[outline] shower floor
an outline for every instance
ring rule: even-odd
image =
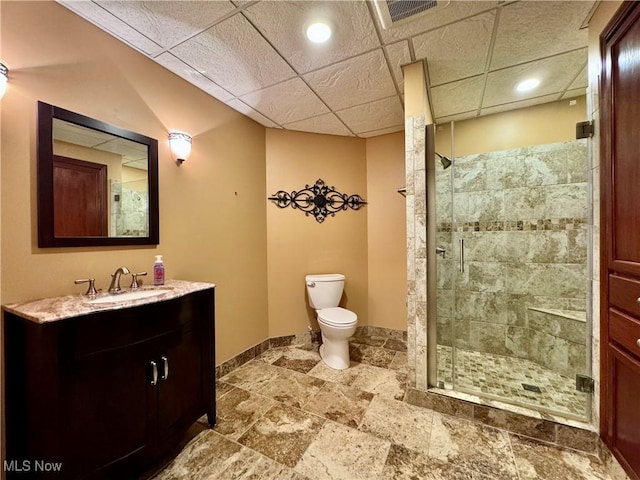
[[[456,348],[455,389],[530,408],[553,414],[563,414],[571,417],[584,418],[586,410],[587,394],[575,390],[575,379],[559,374],[528,360],[501,356]],[[452,347],[437,345],[438,361],[438,382],[444,382],[444,389],[453,389]],[[523,384],[539,387],[540,392],[524,390]]]

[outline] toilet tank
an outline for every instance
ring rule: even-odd
[[[308,275],[305,277],[306,285],[310,306],[316,310],[338,306],[341,298],[344,286],[345,276],[341,274],[322,274],[320,275]]]

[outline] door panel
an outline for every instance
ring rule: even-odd
[[[624,2],[601,36],[601,46],[603,57],[600,104],[601,114],[601,162],[602,207],[601,306],[601,436],[632,479],[640,480],[640,410],[637,405],[640,394],[640,313],[640,202],[638,195],[640,187],[640,131],[636,125],[640,114],[640,2]]]
[[[54,197],[54,236],[59,237],[96,236],[108,236],[107,217],[107,165],[58,156],[55,156],[53,165]]]

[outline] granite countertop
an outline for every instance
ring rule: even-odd
[[[183,296],[190,293],[216,287],[210,283],[175,280],[169,280],[162,286],[143,286],[138,290],[162,290],[164,293],[155,296],[128,301],[93,304],[87,303],[94,298],[105,298],[111,296],[106,293],[101,293],[92,298],[84,295],[76,294],[16,303],[3,306],[4,310],[10,312],[23,318],[41,324],[102,311],[119,309],[159,302]],[[129,289],[123,289],[123,293],[128,293]]]

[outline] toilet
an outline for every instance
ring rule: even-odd
[[[322,344],[320,348],[320,355],[323,361],[331,368],[341,370],[348,368],[350,363],[349,354],[349,339],[355,332],[357,324],[357,315],[353,312],[338,306],[343,292],[345,276],[341,274],[324,274],[320,275],[306,275],[305,280],[310,306],[315,309],[322,336]]]

